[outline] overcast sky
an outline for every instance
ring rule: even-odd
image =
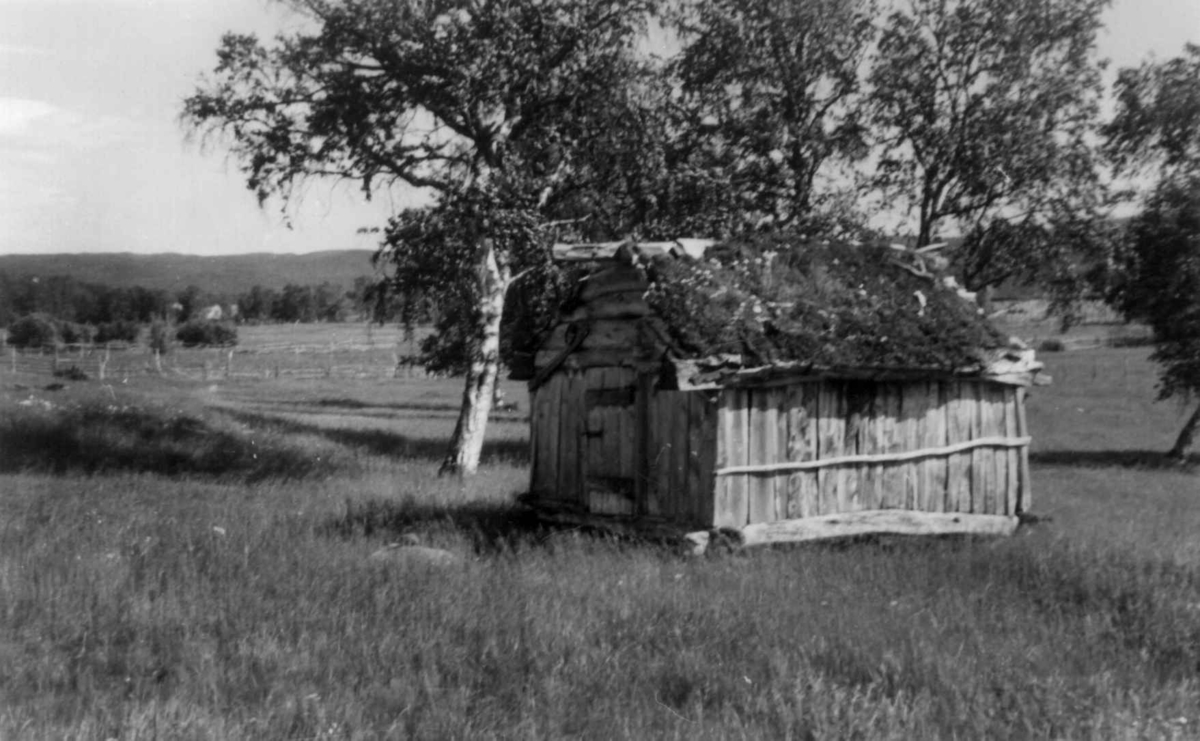
[[[59,252],[177,252],[212,255],[251,252],[307,252],[316,250],[374,247],[372,238],[355,234],[358,227],[381,224],[392,207],[403,204],[403,194],[393,203],[364,204],[352,186],[311,185],[299,207],[291,209],[293,229],[285,227],[277,203],[260,209],[225,153],[186,142],[177,120],[182,99],[194,90],[199,74],[212,68],[219,39],[225,30],[253,31],[267,38],[295,23],[277,4],[266,0],[0,0],[0,254]],[[1114,0],[1100,49],[1117,67],[1135,64],[1151,53],[1163,58],[1178,54],[1186,41],[1200,42],[1200,0]]]

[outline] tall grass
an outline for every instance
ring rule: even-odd
[[[233,454],[226,469],[42,466],[31,451],[0,479],[0,738],[713,738],[879,739],[1189,738],[1200,724],[1200,556],[1194,548],[1200,489],[1194,473],[1067,454],[1151,447],[1144,434],[1158,417],[1096,432],[1060,426],[1035,455],[1036,511],[1054,518],[1005,540],[891,538],[725,553],[690,560],[663,546],[542,528],[511,507],[526,482],[519,421],[499,425],[483,475],[464,484],[437,478],[432,451],[387,452],[396,440],[433,440],[453,423],[423,408],[437,397],[361,388],[263,384],[219,389],[160,389],[119,401],[139,409],[138,424],[171,426],[175,417],[190,419],[185,432],[157,439],[201,445],[210,437],[330,461],[320,469],[266,469]],[[378,547],[410,534],[463,556],[461,565],[437,570],[368,558]],[[12,395],[0,423],[18,431],[34,423],[23,393]],[[1043,423],[1060,388],[1042,390],[1030,407],[1035,436]],[[51,417],[105,425],[55,397]],[[0,437],[0,459],[7,460],[14,434]],[[1112,402],[1098,382],[1093,407]],[[1088,396],[1073,385],[1067,404]]]

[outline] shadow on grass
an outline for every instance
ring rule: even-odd
[[[264,427],[286,434],[305,434],[316,435],[343,446],[365,450],[373,455],[434,461],[441,461],[446,455],[448,438],[407,435],[389,430],[373,429],[354,429],[322,426],[279,417],[269,413],[251,412],[222,409],[221,413],[241,422],[257,427]],[[528,462],[529,458],[528,443],[523,440],[488,440],[484,444],[480,463],[510,462],[520,464]]]
[[[1200,454],[1192,454],[1182,460],[1171,458],[1164,451],[1132,450],[1089,450],[1085,451],[1061,450],[1034,452],[1029,455],[1032,464],[1085,468],[1136,468],[1156,470],[1185,470],[1200,466]]]
[[[518,551],[545,546],[551,534],[560,529],[542,522],[531,509],[512,504],[490,503],[473,503],[449,506],[403,501],[370,500],[359,503],[350,503],[345,514],[329,521],[319,531],[330,536],[343,538],[380,537],[393,541],[408,535],[424,534],[432,530],[451,530],[470,539],[477,554],[493,554]]]
[[[416,401],[378,403],[348,398],[323,398],[314,400],[283,400],[268,402],[269,406],[286,407],[300,413],[318,410],[322,412],[362,412],[366,416],[392,416],[403,419],[408,412],[417,412],[428,418],[456,419],[462,407],[459,403],[430,401],[426,402]],[[518,422],[528,421],[529,416],[518,409],[507,409],[502,411],[494,408],[489,418],[494,421]],[[383,413],[371,415],[371,412]]]
[[[260,435],[249,438],[234,430],[221,429],[200,418],[163,409],[93,405],[57,409],[50,413],[16,413],[0,421],[0,472],[46,472],[60,475],[75,473],[91,474],[115,471],[145,472],[171,476],[207,476],[256,482],[270,478],[295,479],[332,474],[338,465],[327,456],[314,456],[312,452],[289,445],[286,440]]]

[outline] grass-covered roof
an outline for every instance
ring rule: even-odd
[[[862,367],[957,370],[980,366],[987,350],[1005,346],[1007,340],[938,271],[935,258],[886,246],[806,239],[787,235],[769,235],[712,245],[699,259],[683,255],[640,258],[651,284],[646,299],[665,324],[676,349],[693,358],[738,355],[744,368],[791,361],[826,367]]]

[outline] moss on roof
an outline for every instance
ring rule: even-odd
[[[697,358],[727,354],[741,355],[745,366],[764,365],[779,361],[804,361],[819,366],[961,369],[980,363],[980,351],[1004,346],[1007,340],[982,317],[974,304],[960,296],[922,256],[886,246],[810,240],[788,235],[770,235],[711,246],[702,259],[659,257],[644,261],[650,284],[647,300],[665,322],[674,342],[686,355]]]

